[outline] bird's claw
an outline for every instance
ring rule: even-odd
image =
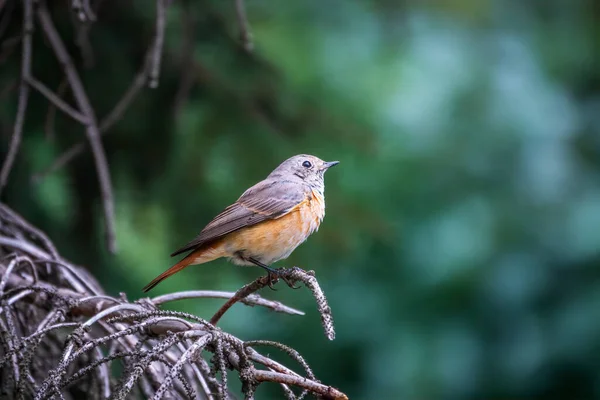
[[[278,272],[272,271],[268,271],[268,282],[267,286],[272,290],[277,291],[277,289],[275,289],[273,285],[278,282],[279,279],[282,279],[287,285],[289,287],[293,289],[300,289],[300,286],[295,286],[295,281],[288,278],[279,274]]]
[[[268,286],[271,290],[276,291],[278,290],[273,287],[273,286],[278,280],[278,276],[276,273],[269,271],[268,272]]]
[[[294,281],[286,277],[280,276],[280,277],[290,288],[295,289],[300,289],[300,286],[296,286]]]

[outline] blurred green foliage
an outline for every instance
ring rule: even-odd
[[[181,1],[170,4],[160,87],[144,91],[104,140],[115,188],[120,253],[114,258],[104,251],[98,187],[91,155],[86,154],[38,184],[30,184],[31,175],[45,168],[70,145],[84,138],[82,128],[58,113],[53,136],[45,134],[47,103],[38,93],[32,93],[22,148],[4,200],[52,236],[63,255],[92,269],[109,293],[123,292],[136,299],[146,283],[173,263],[169,253],[192,238],[213,216],[289,156],[303,152],[342,162],[326,176],[327,215],[321,229],[279,266],[297,266],[315,270],[333,309],[338,334],[335,342],[325,340],[312,299],[306,290],[293,291],[284,286],[262,294],[307,311],[306,317],[293,317],[237,306],[223,318],[223,327],[243,339],[272,339],[291,345],[306,357],[320,379],[342,389],[354,399],[590,399],[600,396],[600,6],[594,1],[409,0],[245,1],[257,50],[248,56],[236,42],[237,28],[233,1]],[[90,35],[95,65],[85,69],[77,45],[68,40],[99,116],[105,115],[124,92],[141,64],[154,30],[154,10],[145,2],[103,2]],[[202,289],[234,290],[263,273],[258,268],[240,268],[218,261],[190,268],[161,284],[151,295],[177,290]],[[36,29],[33,72],[53,89],[59,86],[62,72]],[[0,100],[1,146],[6,151],[16,107],[15,90]],[[209,318],[222,301],[185,301],[172,306]],[[72,38],[74,30],[64,2],[56,2],[52,12],[64,37]],[[0,88],[18,77],[18,50],[0,65]],[[3,39],[18,33],[20,13],[18,6]],[[188,97],[177,96],[187,73],[193,80]],[[277,387],[259,391],[265,398],[278,397]]]

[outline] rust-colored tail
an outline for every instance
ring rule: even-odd
[[[180,271],[190,265],[194,261],[193,258],[188,256],[183,259],[158,276],[154,279],[147,285],[143,288],[143,292],[147,292],[153,288],[165,279],[174,274]]]
[[[146,292],[152,289],[162,281],[172,275],[182,270],[190,265],[203,264],[226,255],[221,242],[217,242],[210,245],[206,245],[201,247],[189,254],[177,263],[161,274],[144,287],[142,291]]]

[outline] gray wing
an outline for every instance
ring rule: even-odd
[[[308,199],[309,188],[297,182],[265,180],[248,189],[234,204],[229,206],[213,219],[200,233],[195,239],[171,254],[171,257],[193,249],[220,238],[227,234],[238,230],[244,227],[251,226],[266,220],[278,218],[288,213]]]

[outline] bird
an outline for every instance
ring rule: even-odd
[[[246,266],[258,266],[264,268],[269,274],[269,287],[277,271],[270,267],[273,263],[286,258],[313,233],[317,231],[325,215],[324,174],[330,168],[337,165],[339,161],[326,162],[315,156],[301,153],[285,160],[264,179],[248,189],[232,204],[227,207],[205,226],[195,238],[171,254],[171,257],[184,253],[188,253],[185,257],[150,282],[142,291],[147,292],[165,279],[191,265],[204,264],[223,257],[235,265]]]

